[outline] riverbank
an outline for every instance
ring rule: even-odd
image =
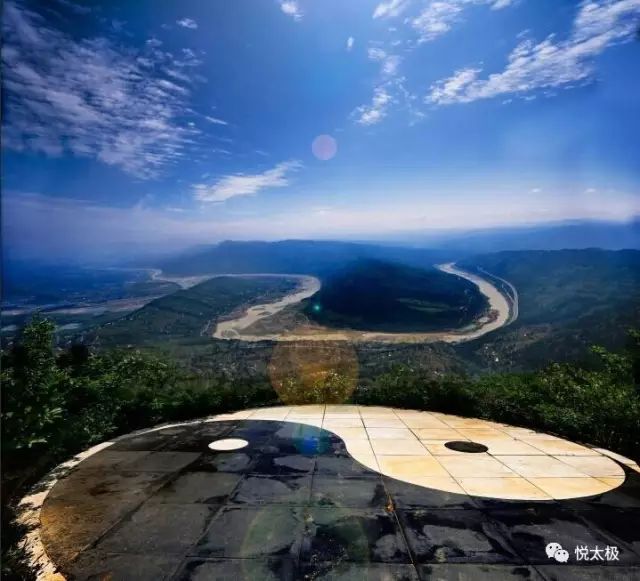
[[[256,332],[254,323],[258,323],[290,306],[294,305],[311,296],[320,289],[320,282],[317,278],[298,275],[300,279],[313,279],[314,283],[302,281],[300,286],[295,291],[276,302],[252,306],[239,317],[218,323],[212,337],[220,339],[250,341],[331,341],[413,343],[445,342],[454,344],[478,338],[499,328],[512,321],[511,313],[517,313],[517,307],[511,306],[509,300],[488,280],[456,267],[453,263],[435,265],[440,271],[466,279],[475,284],[483,295],[487,297],[489,304],[489,312],[471,325],[460,329],[437,332],[423,332],[393,333],[360,331],[345,329],[333,329],[310,323],[297,326],[294,330],[284,329],[279,332]],[[273,275],[291,277],[292,275]]]

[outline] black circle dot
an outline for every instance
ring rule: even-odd
[[[488,447],[482,444],[477,443],[468,441],[451,441],[445,443],[445,447],[455,451],[467,453],[482,453],[488,451]]]

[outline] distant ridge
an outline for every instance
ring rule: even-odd
[[[467,254],[486,253],[508,250],[553,250],[599,248],[611,250],[640,249],[640,216],[626,222],[590,221],[570,221],[547,224],[472,230],[441,233],[432,233],[418,232],[398,234],[394,239],[400,244],[420,245],[432,248],[446,248],[450,251]]]
[[[452,254],[445,249],[433,250],[421,248],[408,248],[344,242],[300,240],[286,240],[277,242],[237,242],[227,241],[209,246],[199,246],[163,262],[158,266],[168,275],[186,275],[224,273],[292,273],[321,275],[353,261],[361,259],[375,259],[388,260],[425,268],[431,267],[434,263],[450,259]]]

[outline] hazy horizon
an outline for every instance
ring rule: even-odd
[[[640,0],[582,1],[478,0],[374,0],[360,3],[295,1],[225,2],[97,2],[87,6],[56,0],[47,3],[13,0],[3,4],[3,238],[7,255],[55,260],[170,251],[223,240],[329,239],[394,241],[460,232],[596,221],[627,224],[640,217],[640,173],[634,145],[640,132],[639,82],[634,70],[640,51],[636,36]]]

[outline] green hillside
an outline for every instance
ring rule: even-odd
[[[462,357],[489,368],[523,368],[540,367],[550,360],[577,360],[587,357],[589,345],[597,343],[616,350],[626,346],[626,330],[640,322],[640,251],[633,250],[611,251],[587,249],[580,250],[504,252],[480,256],[459,263],[461,267],[481,273],[486,271],[508,280],[516,287],[519,295],[519,316],[515,324],[457,348]]]
[[[344,327],[361,330],[392,331],[429,331],[461,327],[470,323],[488,308],[488,302],[473,283],[432,268],[427,270],[376,260],[361,260],[348,265],[325,279],[321,290],[307,302],[305,313],[317,322],[332,327]]]
[[[241,278],[233,277],[216,277],[192,287],[152,301],[140,309],[114,322],[108,323],[97,331],[97,338],[102,345],[137,345],[189,340],[199,337],[213,327],[217,319],[247,305],[259,303],[265,299],[280,297],[296,287],[296,282],[288,279],[264,277]]]

